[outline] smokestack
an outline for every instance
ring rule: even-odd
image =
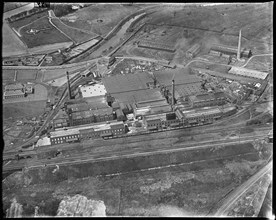
[[[175,101],[175,89],[174,78],[172,81],[172,105],[176,104],[174,103]]]
[[[71,94],[70,84],[69,79],[69,73],[67,70],[66,74],[67,72],[67,79],[68,91],[69,99],[72,99]]]
[[[237,59],[240,60],[241,56],[240,58],[241,53],[240,55],[241,49],[241,29],[239,32],[238,48],[237,55]]]

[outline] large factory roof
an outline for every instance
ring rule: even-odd
[[[166,113],[162,113],[160,114],[148,115],[144,116],[146,121],[149,121],[158,120],[158,119],[162,121],[166,121],[167,120],[166,117]]]
[[[130,91],[136,91],[146,89],[148,88],[147,85],[148,82],[153,82],[153,78],[150,78],[149,74],[145,72],[139,72],[141,73],[122,75],[116,75],[103,78],[102,80],[108,93],[114,94],[116,93],[120,93]]]
[[[112,94],[112,95],[118,102],[123,103],[130,103],[128,104],[136,103],[140,101],[144,101],[157,99],[161,99],[162,97],[162,96],[159,89],[146,89],[142,90],[132,91],[127,92],[117,93]]]
[[[229,73],[238,75],[242,75],[243,76],[255,78],[265,80],[268,74],[268,73],[255,70],[239,67],[235,67],[233,66],[229,71]]]
[[[75,112],[72,113],[72,118],[75,119],[88,118],[94,116],[94,115],[97,116],[111,115],[113,112],[112,108],[106,108],[102,109],[99,109],[83,111]]]
[[[86,85],[81,87],[80,90],[82,94],[82,97],[87,98],[85,97],[90,97],[101,96],[106,94],[106,90],[104,85],[97,84],[95,85]]]
[[[161,106],[154,106],[146,107],[136,108],[134,111],[135,116],[149,115],[154,114],[167,113],[172,111],[172,109],[170,105],[165,105]]]
[[[239,75],[230,74],[226,72],[225,73],[223,72],[214,71],[206,69],[200,68],[192,68],[195,70],[199,72],[200,73],[206,73],[210,75],[218,77],[225,78],[237,81],[246,83],[251,82],[258,82],[262,80],[260,79],[254,78],[250,78],[245,76]]]
[[[88,130],[98,131],[111,129],[113,127],[123,127],[124,125],[124,123],[120,121],[119,122],[115,121],[114,122],[106,123],[91,124],[84,126],[73,127],[69,127],[65,129],[64,128],[58,129],[52,132],[50,132],[50,136],[53,137],[60,137],[70,135],[76,135],[84,132]]]
[[[173,77],[174,77],[176,87],[178,85],[179,85],[196,83],[201,81],[201,78],[197,77],[195,74],[191,74],[191,72],[189,68],[180,68],[182,69],[176,68],[178,69],[174,69],[166,70],[168,69],[157,71],[153,73],[160,85],[161,84],[167,86],[171,85]]]
[[[185,117],[185,118],[189,118],[196,117],[204,115],[210,115],[214,114],[221,113],[221,112],[220,108],[202,108],[200,109],[195,109],[191,110],[183,111],[183,113]]]
[[[109,108],[109,107],[106,102],[105,96],[94,96],[96,97],[91,97],[83,99],[81,100],[83,101],[75,101],[77,102],[70,101],[67,105],[67,109],[71,109],[72,112],[82,111],[98,109],[102,109]]]
[[[136,104],[138,108],[150,106],[155,106],[168,105],[168,104],[165,98],[161,98],[163,99],[150,100],[142,101],[136,103]]]
[[[224,98],[226,97],[224,93],[225,92],[218,92],[214,93],[207,93],[191,96],[190,95],[190,100],[194,102],[198,102],[212,100]]]

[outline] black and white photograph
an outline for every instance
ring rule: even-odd
[[[2,218],[76,217],[198,217],[203,218],[224,217],[261,217],[273,220],[275,215],[272,205],[273,174],[273,1],[257,2],[169,2],[3,2],[2,29],[2,200]]]

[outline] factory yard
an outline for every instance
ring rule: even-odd
[[[218,216],[223,213],[227,216],[251,216],[264,215],[265,198],[271,182],[271,175],[266,172],[272,157],[273,128],[273,86],[272,13],[273,3],[245,4],[241,3],[223,4],[166,3],[157,5],[129,3],[115,4],[81,3],[52,4],[48,7],[37,7],[14,15],[27,6],[14,5],[15,9],[6,12],[3,29],[8,33],[3,33],[4,45],[2,65],[3,140],[5,145],[3,159],[3,203],[4,217],[89,216],[152,216],[171,217]]]

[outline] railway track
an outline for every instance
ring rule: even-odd
[[[263,138],[263,135],[253,135],[253,136],[224,140],[215,140],[205,141],[193,143],[189,143],[167,144],[155,146],[148,146],[142,145],[134,147],[129,147],[125,146],[125,149],[119,149],[115,151],[111,147],[100,151],[96,150],[93,153],[93,147],[90,152],[88,151],[80,152],[76,155],[65,157],[58,157],[51,159],[36,159],[20,161],[22,163],[13,165],[11,164],[3,167],[3,171],[7,172],[12,170],[22,168],[26,166],[28,167],[35,166],[40,167],[45,165],[43,164],[48,164],[48,166],[52,166],[64,164],[81,163],[91,161],[101,161],[127,157],[146,156],[157,154],[174,152],[186,150],[198,150],[208,147],[223,146],[239,144],[245,143],[249,143],[253,141],[257,138]]]

